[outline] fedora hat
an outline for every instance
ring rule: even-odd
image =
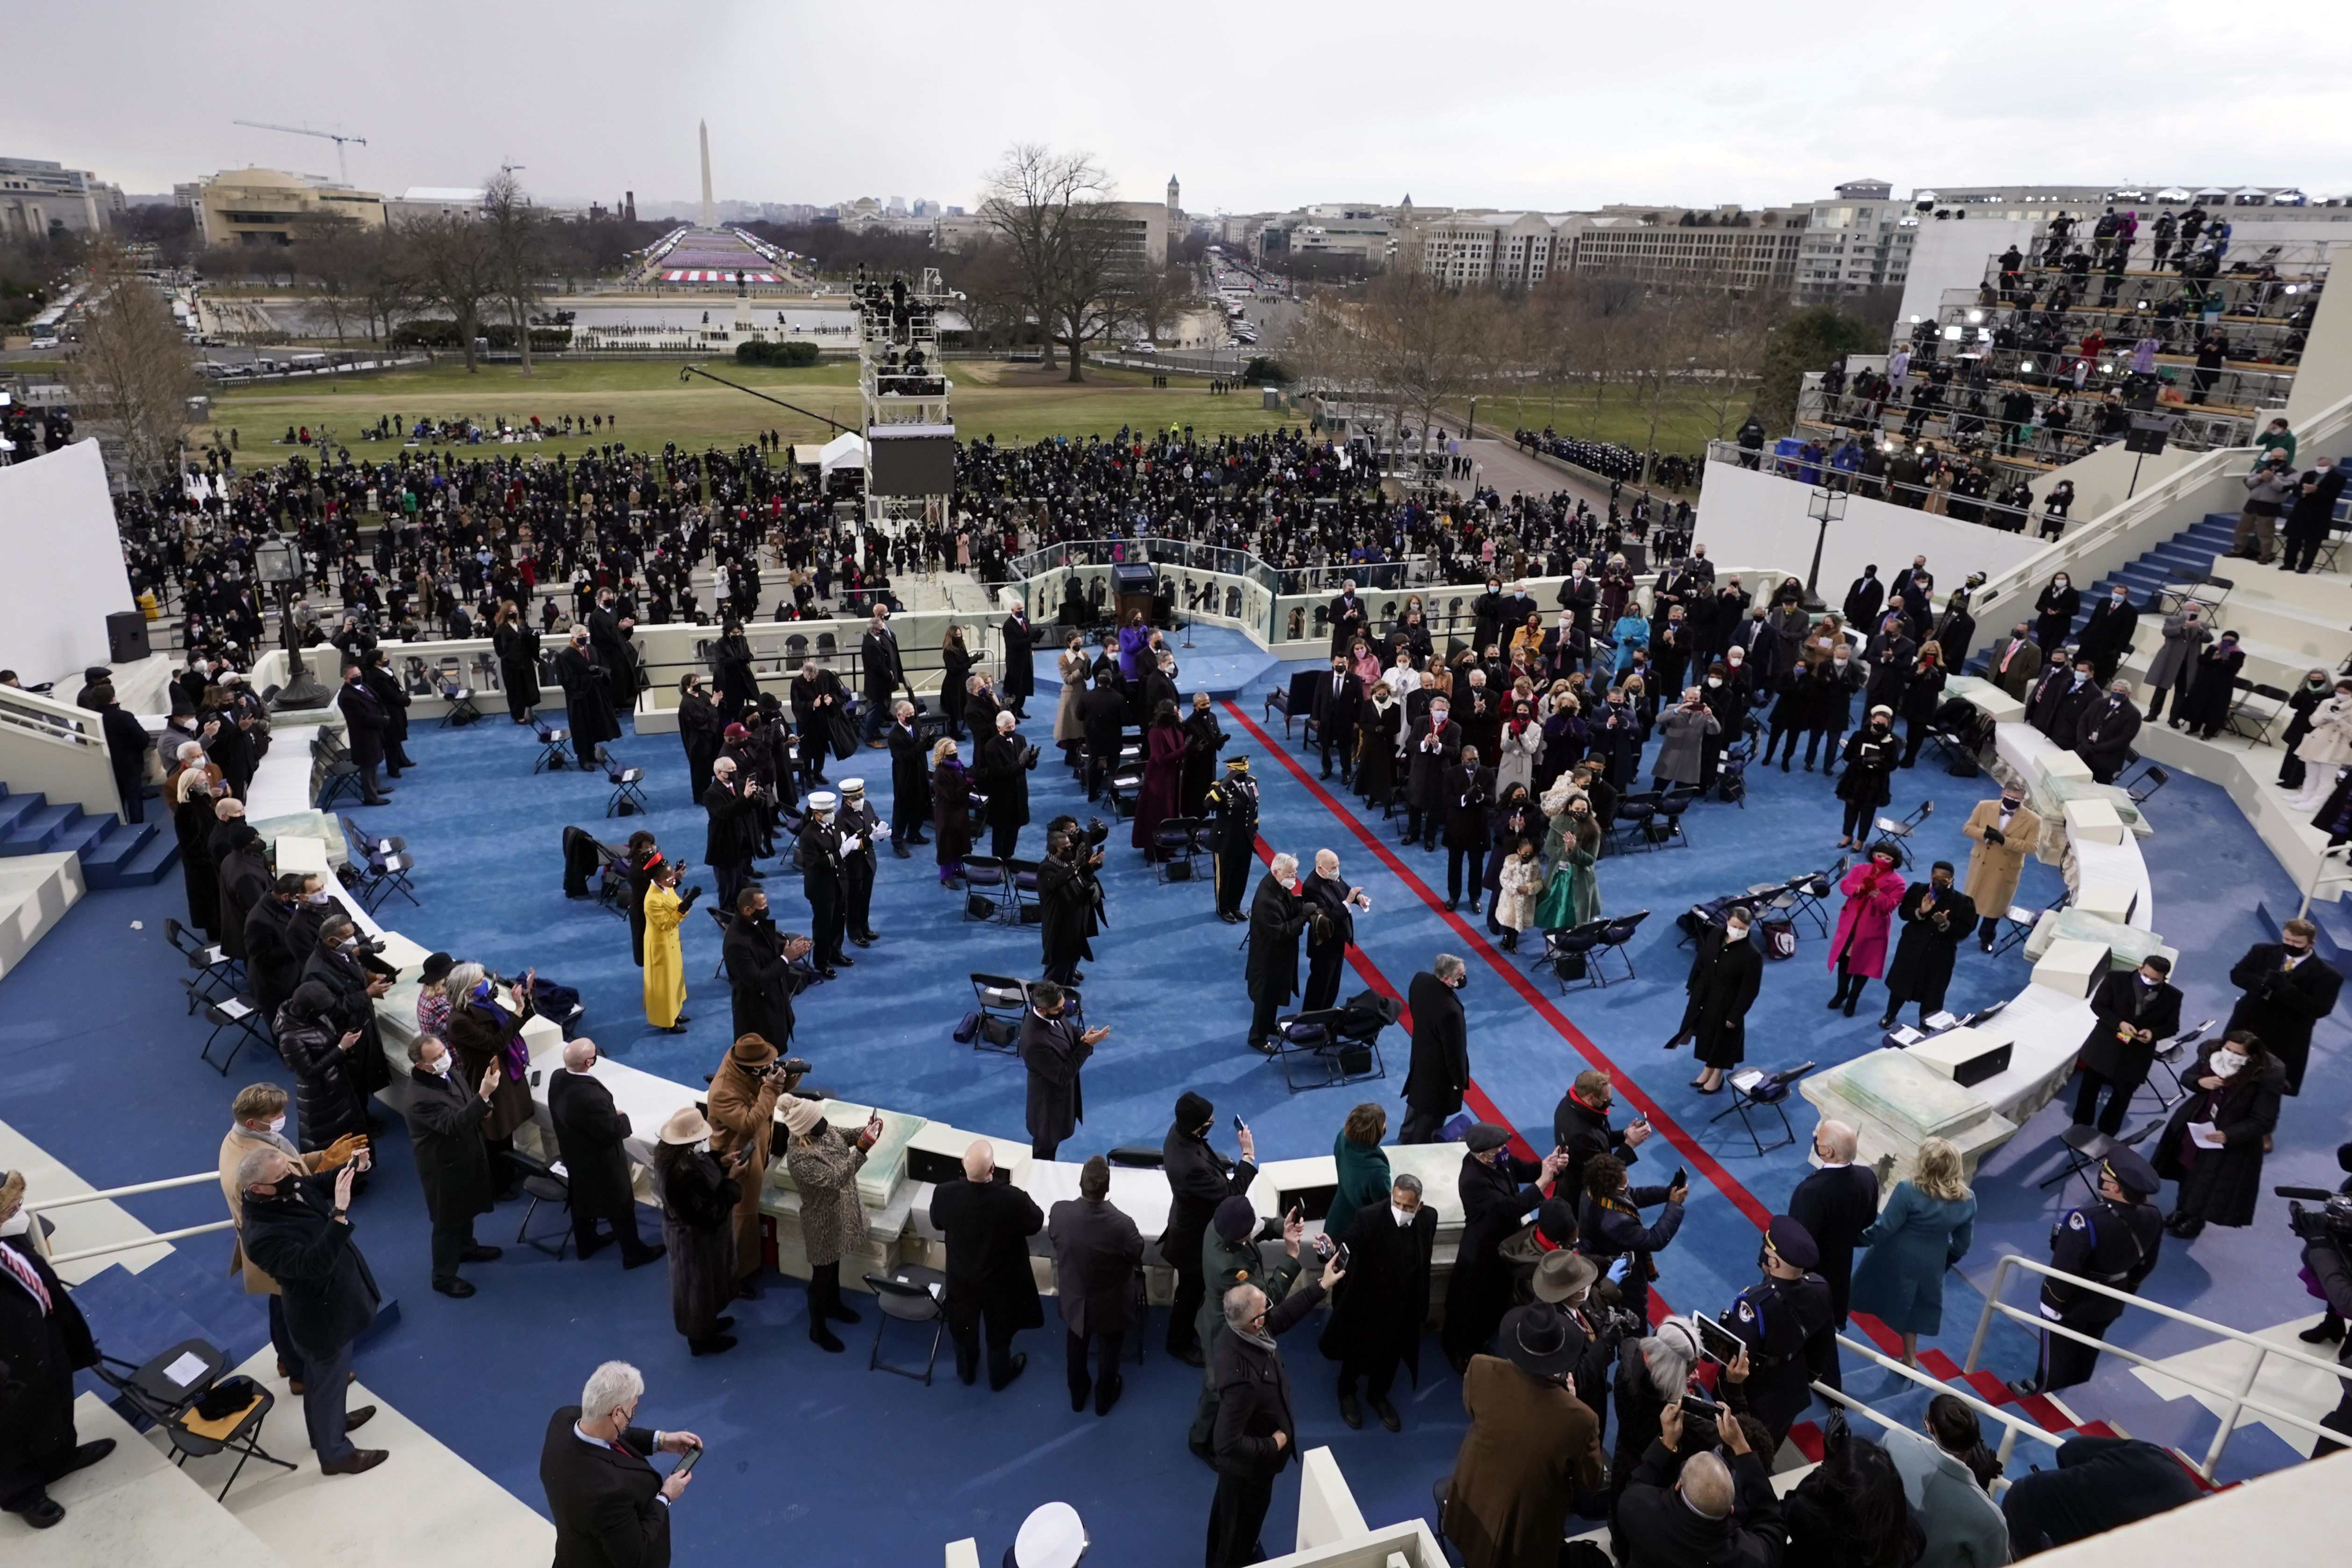
[[[1549,1380],[1562,1378],[1571,1372],[1583,1348],[1582,1338],[1566,1316],[1546,1303],[1516,1308],[1503,1321],[1495,1338],[1508,1360],[1530,1376]]]

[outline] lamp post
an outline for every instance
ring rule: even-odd
[[[1807,579],[1808,609],[1817,608],[1822,605],[1818,586],[1818,577],[1828,529],[1831,523],[1843,520],[1848,497],[1845,492],[1822,486],[1811,489],[1807,515],[1817,522],[1817,538]]]
[[[315,709],[327,705],[331,694],[310,675],[304,662],[291,616],[291,602],[304,572],[303,557],[297,541],[274,533],[254,548],[256,573],[260,583],[275,591],[281,620],[281,640],[289,657],[289,677],[270,703],[273,711]]]

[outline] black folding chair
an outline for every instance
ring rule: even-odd
[[[2141,773],[2122,782],[2128,797],[2135,805],[2144,804],[2169,781],[2170,774],[2162,767],[2149,763]]]
[[[2021,944],[2029,937],[2042,915],[2064,908],[2067,895],[2063,891],[2041,910],[2031,910],[2021,905],[2011,904],[2003,914],[2003,929],[1991,952],[1994,956],[2000,956]]]
[[[1155,882],[1163,885],[1169,882],[1197,879],[1196,858],[1199,853],[1200,820],[1192,817],[1173,816],[1163,819],[1153,834],[1152,846]]]
[[[356,799],[363,794],[360,767],[348,752],[334,742],[323,728],[314,735],[311,746],[313,760],[313,794],[317,809],[322,812],[332,810],[338,798],[347,793]]]
[[[569,764],[562,749],[570,739],[570,730],[552,726],[544,720],[534,718],[532,723],[536,739],[541,747],[532,769],[534,774],[543,770],[551,771],[563,769]]]
[[[715,903],[705,907],[713,922],[717,926],[721,944],[721,954],[714,965],[713,979],[720,979],[724,973],[725,959],[723,951],[725,940],[730,933],[736,915],[734,911],[724,909]]]
[[[404,853],[387,853],[370,848],[362,860],[352,865],[358,879],[351,889],[364,909],[373,914],[392,894],[396,892],[414,905],[418,906],[408,874],[415,866],[414,858]]]
[[[1026,984],[1016,978],[975,972],[969,974],[979,1015],[978,1028],[972,1042],[974,1048],[1017,1056],[1019,1028],[1029,1005]]]
[[[2200,1046],[2215,1027],[2219,1019],[2209,1017],[2198,1025],[2158,1045],[2153,1052],[2152,1066],[2161,1066],[2172,1082],[2173,1089],[2169,1096],[2159,1089],[2155,1091],[2159,1110],[2168,1111],[2189,1092],[2181,1072],[2182,1065],[2195,1062]],[[2147,1084],[2153,1089],[2152,1074]]]
[[[549,1164],[511,1147],[505,1152],[506,1157],[522,1175],[522,1191],[530,1198],[515,1239],[561,1261],[567,1254],[573,1236],[571,1214],[568,1176],[559,1173]],[[557,1246],[551,1250],[543,1237],[532,1237],[529,1229],[541,1204],[554,1204],[562,1212],[564,1223]]]
[[[191,1015],[200,1009],[205,1020],[214,1026],[199,1056],[226,1078],[241,1047],[249,1039],[260,1047],[275,1049],[268,1037],[261,1031],[264,1021],[258,1007],[244,997],[236,995],[212,998],[202,995],[193,980],[184,979],[180,982],[187,992]],[[210,1054],[223,1031],[237,1030],[225,1058],[215,1063]]]
[[[2225,721],[2231,732],[2259,745],[2270,745],[2272,729],[2290,709],[2289,694],[2275,685],[2250,682],[2241,676],[2232,682],[2238,693]]]
[[[1598,937],[1601,956],[1613,952],[1626,967],[1626,979],[1635,978],[1634,967],[1631,959],[1628,946],[1643,922],[1647,919],[1651,911],[1643,910],[1628,916],[1611,919]]]
[[[268,1453],[258,1443],[260,1430],[276,1400],[270,1390],[249,1378],[232,1378],[221,1391],[230,1407],[209,1418],[198,1408],[222,1382],[229,1363],[226,1352],[203,1340],[186,1340],[139,1364],[101,1354],[94,1373],[116,1391],[135,1414],[166,1434],[175,1465],[184,1468],[188,1459],[234,1451],[239,1459],[215,1499],[223,1500],[248,1461],[256,1458],[292,1472],[299,1467]]]
[[[1679,786],[1668,792],[1661,798],[1656,814],[1644,836],[1644,843],[1652,847],[1662,847],[1678,844],[1687,847],[1692,841],[1684,824],[1684,816],[1699,797],[1699,791],[1695,787]]]
[[[1567,929],[1544,932],[1545,945],[1538,962],[1550,970],[1562,994],[1566,994],[1573,981],[1584,987],[1604,987],[1608,983],[1597,962],[1597,951],[1602,934],[1612,923],[1604,917]]]
[[[195,973],[195,980],[190,990],[190,1014],[194,1011],[195,998],[210,999],[235,994],[244,981],[239,962],[218,944],[202,944],[174,917],[167,916],[164,921],[165,933],[170,943],[185,957],[189,968]]]
[[[1901,855],[1904,868],[1910,868],[1913,859],[1910,841],[1918,827],[1932,815],[1935,803],[1928,798],[1911,813],[1899,820],[1885,816],[1877,817],[1873,826],[1881,837],[1893,841]]]
[[[1785,1108],[1786,1089],[1775,1099],[1758,1099],[1755,1092],[1775,1078],[1754,1068],[1727,1076],[1725,1081],[1731,1096],[1730,1103],[1710,1119],[1709,1125],[1737,1113],[1759,1157],[1796,1142]],[[1757,1117],[1768,1110],[1779,1118],[1784,1136],[1767,1144],[1757,1129]]]
[[[892,1373],[930,1385],[945,1321],[942,1303],[946,1279],[940,1271],[919,1265],[899,1265],[887,1274],[866,1273],[863,1279],[875,1294],[877,1318],[875,1339],[869,1353],[869,1369]],[[881,1362],[880,1354],[885,1329],[893,1321],[919,1325],[928,1322],[935,1329],[924,1366],[920,1372]]]
[[[1043,913],[1041,902],[1038,861],[1010,857],[1003,862],[1009,876],[1013,922],[1019,924],[1037,924],[1042,922]]]
[[[1011,923],[1019,918],[1012,910],[1012,878],[1005,862],[992,857],[968,855],[964,858],[962,878],[965,892],[963,919]]]
[[[641,767],[625,766],[600,745],[594,754],[604,766],[607,781],[613,787],[604,813],[608,818],[616,815],[645,814],[650,811],[649,804],[639,787],[645,773]]]
[[[448,704],[442,717],[440,728],[462,727],[479,721],[482,716],[473,700],[474,691],[457,681],[456,678],[458,671],[445,669],[439,693]]]
[[[1646,841],[1651,826],[1660,808],[1663,793],[1654,791],[1626,795],[1621,799],[1606,842],[1610,848],[1621,854],[1633,842]]]
[[[346,816],[339,818],[345,837],[347,849],[362,853],[379,852],[391,854],[405,852],[407,847],[404,837],[375,834]]]
[[[2117,1148],[2137,1148],[2162,1128],[2161,1119],[2147,1122],[2135,1131],[2117,1139],[2093,1126],[2076,1123],[2061,1130],[2060,1141],[2067,1152],[2067,1163],[2063,1169],[2036,1184],[2038,1188],[2046,1189],[2080,1175],[2095,1198],[2097,1185],[2091,1173]]]

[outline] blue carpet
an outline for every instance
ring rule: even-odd
[[[866,1374],[871,1318],[837,1359],[806,1345],[800,1287],[782,1283],[738,1310],[743,1347],[719,1360],[690,1360],[670,1326],[659,1269],[623,1274],[614,1255],[561,1265],[524,1248],[473,1270],[482,1294],[460,1304],[426,1291],[426,1224],[397,1121],[360,1214],[362,1241],[404,1315],[358,1358],[363,1379],[535,1508],[537,1445],[548,1408],[571,1399],[596,1360],[622,1354],[646,1369],[650,1420],[698,1430],[714,1447],[676,1524],[682,1561],[788,1542],[800,1552],[928,1562],[941,1541],[973,1532],[992,1563],[1028,1508],[1056,1496],[1077,1503],[1108,1562],[1189,1561],[1204,1523],[1212,1477],[1181,1449],[1197,1374],[1154,1350],[1104,1428],[1066,1410],[1054,1332],[1024,1336],[1036,1365],[1005,1395]],[[685,934],[693,1026],[684,1037],[648,1032],[623,923],[561,893],[560,829],[579,823],[615,839],[640,825],[698,862],[704,829],[674,736],[625,737],[614,751],[647,770],[650,816],[605,822],[601,778],[529,773],[534,744],[499,714],[470,731],[420,730],[409,744],[421,765],[366,825],[410,839],[420,906],[394,902],[385,921],[419,941],[512,973],[529,964],[583,991],[586,1030],[615,1058],[691,1085],[717,1063],[730,1034],[715,926],[698,914]],[[90,894],[0,986],[0,1115],[98,1184],[210,1168],[236,1087],[284,1069],[248,1054],[225,1080],[195,1060],[205,1026],[185,1017],[161,919],[185,910],[177,882]],[[1691,1089],[1686,1053],[1658,1050],[1678,1022],[1685,962],[1670,916],[1690,901],[1832,861],[1838,805],[1819,775],[1754,772],[1746,808],[1707,803],[1688,818],[1696,847],[1602,862],[1605,907],[1657,910],[1631,953],[1640,980],[1561,997],[1538,975],[1539,994],[1683,1134],[1648,1163],[1699,1172],[1685,1230],[1661,1261],[1660,1293],[1677,1308],[1718,1308],[1754,1276],[1755,1228],[1744,1207],[1778,1208],[1802,1171],[1801,1144],[1760,1157]],[[1105,870],[1111,924],[1089,966],[1089,1017],[1115,1028],[1087,1070],[1087,1120],[1066,1157],[1163,1134],[1175,1095],[1194,1088],[1251,1121],[1269,1158],[1323,1152],[1349,1105],[1378,1098],[1398,1121],[1406,1042],[1391,1031],[1387,1081],[1287,1095],[1276,1068],[1244,1048],[1239,930],[1214,921],[1207,884],[1158,886],[1118,825]],[[908,862],[884,856],[874,913],[884,941],[803,1003],[797,1047],[839,1093],[1021,1139],[1024,1087],[1018,1063],[952,1044],[972,970],[1034,973],[1036,931],[966,922],[921,848]],[[1357,925],[1365,964],[1401,992],[1438,951],[1465,954],[1473,1074],[1502,1114],[1539,1136],[1567,1080],[1591,1058],[1502,977],[1478,921],[1445,917],[1360,843],[1358,826],[1393,840],[1399,825],[1339,819],[1227,713],[1224,721],[1264,779],[1265,842],[1301,856],[1328,846],[1375,901]],[[2181,774],[2155,800],[2154,896],[2195,1018],[2228,1011],[2227,967],[2260,931],[2256,904],[2292,905],[2294,891],[2221,792]],[[1340,1426],[1310,1337],[1289,1343],[1307,1445],[1332,1444],[1370,1520],[1421,1515],[1465,1428],[1457,1384],[1432,1347],[1402,1436]],[[2150,1294],[2235,1324],[2262,1327],[2303,1310],[2282,1205],[2268,1200],[2256,1226],[2168,1247]],[[1825,1012],[1824,944],[1808,931],[1795,959],[1770,966],[1748,1030],[1750,1060],[1768,1068],[1842,1060],[1874,1045],[1875,986],[1853,1021]],[[2063,1112],[2049,1110],[1987,1163],[1970,1280],[1983,1284],[2000,1250],[2042,1256],[2062,1198],[2038,1191]],[[2322,1026],[2307,1093],[2290,1104],[2265,1181],[2334,1184],[2332,1149],[2352,1131],[2341,1021]],[[207,1237],[140,1279],[159,1300],[244,1352],[263,1342],[258,1304],[219,1287],[226,1245]],[[1958,826],[1983,785],[1924,768],[1898,775],[1895,810],[1938,801],[1917,842],[1925,858],[1964,859]],[[1988,959],[1966,947],[1950,1000],[1964,1008],[2015,993],[2026,981],[2021,956]],[[1050,750],[1033,779],[1031,854],[1049,816],[1090,810]],[[157,1230],[218,1217],[217,1194],[203,1186],[131,1201]],[[1960,1357],[1979,1307],[1974,1286],[1953,1282],[1940,1349]],[[1989,1363],[2005,1377],[2031,1363],[2026,1335],[2002,1326]],[[831,777],[861,771],[887,811],[887,754],[866,751]],[[794,879],[771,872],[770,894],[787,927],[804,917]],[[1401,861],[1442,900],[1444,857],[1410,849]],[[1265,1539],[1278,1548],[1294,1529],[1295,1487],[1285,1482]],[[2187,1342],[2141,1324],[2122,1342],[2164,1354]],[[1028,734],[1049,731],[1054,681],[1043,668]],[[519,1206],[484,1220],[482,1239],[510,1244]],[[2046,902],[2057,874],[2034,866],[2021,896]],[[1277,666],[1234,705],[1254,721]],[[892,1357],[919,1349],[901,1329]]]

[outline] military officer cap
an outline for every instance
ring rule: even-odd
[[[2104,1171],[2122,1188],[2137,1196],[2145,1197],[2158,1191],[2161,1184],[2156,1171],[2144,1157],[2129,1148],[2117,1147],[2109,1152],[2103,1163]]]
[[[1485,1152],[1503,1146],[1508,1142],[1511,1134],[1507,1128],[1491,1122],[1480,1122],[1472,1126],[1464,1135],[1463,1143],[1472,1153]]]
[[[1801,1269],[1812,1269],[1820,1264],[1819,1247],[1808,1229],[1792,1216],[1780,1215],[1772,1216],[1768,1230],[1768,1238],[1774,1251],[1783,1262]]]
[[[862,778],[845,778],[840,784],[840,792],[844,797],[862,797],[865,792],[865,784]]]
[[[1237,754],[1227,759],[1226,763],[1229,770],[1244,771],[1249,767],[1249,760],[1246,754]]]
[[[835,795],[831,792],[818,791],[807,795],[807,806],[813,813],[829,813],[835,809],[837,803]]]

